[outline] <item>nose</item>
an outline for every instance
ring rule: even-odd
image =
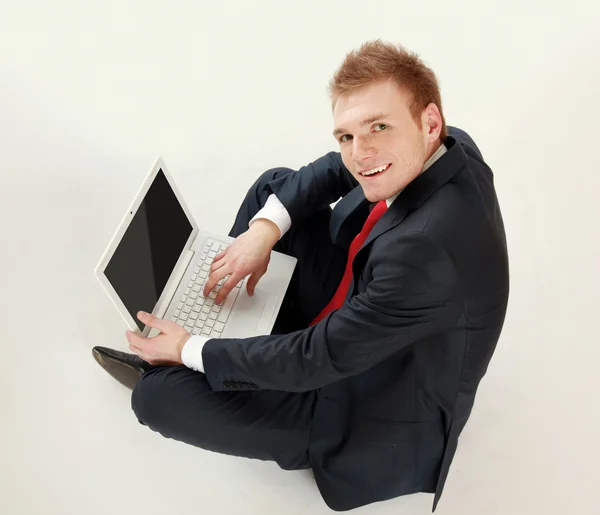
[[[366,138],[356,137],[356,135],[353,139],[353,158],[357,163],[361,164],[367,161],[375,156],[376,152],[372,145],[370,140]]]

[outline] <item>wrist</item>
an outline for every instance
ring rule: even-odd
[[[183,350],[186,344],[191,337],[191,334],[189,334],[180,340],[178,347],[177,345],[176,357],[176,361],[180,364],[183,364],[182,353],[183,355]]]
[[[274,246],[281,237],[281,231],[276,223],[268,219],[264,218],[261,218],[254,221],[250,228],[255,234],[259,234],[270,242]]]

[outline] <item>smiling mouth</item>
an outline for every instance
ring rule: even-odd
[[[391,167],[391,163],[387,163],[389,164],[379,166],[379,167],[374,168],[365,172],[359,172],[359,176],[360,175],[364,177],[371,177],[376,176],[386,171]]]

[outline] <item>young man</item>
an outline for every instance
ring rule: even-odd
[[[328,507],[340,511],[415,492],[435,492],[434,509],[438,502],[460,434],[470,414],[478,384],[485,373],[503,325],[509,291],[507,251],[503,225],[490,170],[472,139],[460,129],[446,128],[436,76],[415,54],[376,40],[349,54],[331,81],[334,133],[341,153],[332,152],[297,171],[279,167],[264,173],[248,192],[230,234],[236,241],[214,259],[204,293],[208,293],[224,278],[216,300],[220,303],[237,282],[249,275],[248,291],[252,292],[267,268],[272,248],[299,259],[273,335],[234,340],[194,338],[176,324],[140,314],[140,319],[163,333],[151,340],[127,333],[133,355],[96,347],[94,357],[116,378],[134,388],[131,404],[140,422],[168,437],[217,452],[278,462],[282,469],[312,468],[319,489]],[[333,212],[328,206],[341,197]]]

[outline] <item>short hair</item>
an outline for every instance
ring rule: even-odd
[[[364,42],[360,48],[349,52],[329,83],[329,93],[333,108],[339,96],[347,93],[381,79],[392,79],[399,89],[411,95],[410,112],[418,127],[422,127],[420,117],[424,109],[431,103],[435,103],[441,113],[442,125],[440,138],[443,143],[447,136],[447,129],[443,113],[439,85],[435,73],[420,59],[418,55],[407,50],[401,45],[396,45],[378,40]]]

